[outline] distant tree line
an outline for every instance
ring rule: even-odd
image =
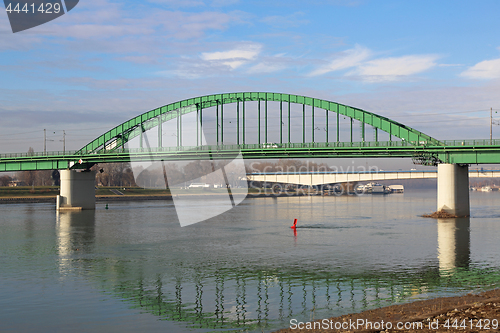
[[[135,177],[136,184],[141,187],[148,188],[162,188],[174,186],[185,186],[194,183],[225,184],[225,180],[222,172],[218,171],[223,167],[229,184],[237,186],[241,176],[236,167],[230,164],[231,161],[192,161],[190,162],[169,162],[155,163],[145,169],[141,166],[136,167],[132,170]]]
[[[91,170],[96,171],[96,184],[100,186],[109,186],[132,187],[137,186],[135,182],[134,177],[131,166],[129,162],[124,162],[122,163],[115,163],[97,164],[92,167]]]
[[[215,171],[224,167],[229,183],[235,185],[240,181],[238,172],[231,166],[230,161],[194,161],[183,163],[156,163],[145,169],[140,166],[133,169],[130,162],[97,164],[90,169],[96,172],[96,184],[100,186],[109,186],[132,187],[137,186],[151,188],[163,188],[189,182],[204,182],[214,184],[224,184],[224,180],[221,173]],[[319,164],[311,161],[291,160],[280,160],[276,162],[262,161],[248,161],[245,165],[247,173],[256,172],[272,172],[331,171],[329,167],[323,163]],[[15,177],[23,186],[46,186],[55,185],[51,169],[43,171],[19,171]],[[0,186],[8,186],[13,179],[8,176],[1,176],[0,181]]]
[[[335,169],[330,168],[327,164],[323,163],[317,163],[313,161],[306,160],[286,159],[282,159],[276,162],[266,161],[254,161],[246,163],[247,173],[260,172],[280,172],[287,173],[302,172],[317,171],[321,172],[336,171]]]

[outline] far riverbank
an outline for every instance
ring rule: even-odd
[[[96,190],[96,201],[135,201],[158,200],[172,200],[172,195],[169,190],[154,190],[135,188],[124,189],[122,188],[100,188]],[[31,186],[23,189],[7,190],[0,190],[0,204],[17,203],[55,203],[57,195],[59,194],[59,188],[53,187],[43,187],[32,189]],[[277,194],[270,191],[266,192],[262,191],[250,191],[246,198],[264,198],[275,197],[298,196],[320,195],[314,191],[308,192],[303,191],[294,193],[281,193]],[[186,193],[174,194],[179,196],[216,195],[228,195],[225,191],[221,193],[198,190],[186,190]]]
[[[96,201],[135,201],[158,200],[172,200],[172,195],[169,189],[155,190],[157,189],[146,189],[135,187],[128,188],[116,187],[100,187],[96,189]],[[59,187],[51,186],[45,186],[41,187],[8,187],[0,188],[0,204],[5,203],[39,203],[46,202],[55,204],[57,195],[59,194]],[[247,197],[251,198],[264,197],[304,196],[315,195],[320,195],[316,190],[282,193],[273,193],[269,188],[265,193],[263,189],[250,189]],[[186,196],[207,195],[228,195],[225,189],[212,190],[192,189],[190,190],[180,190],[183,192],[174,195]],[[235,193],[240,189],[232,189]]]

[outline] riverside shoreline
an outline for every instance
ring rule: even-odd
[[[170,195],[150,196],[152,195],[130,195],[124,196],[116,195],[114,196],[96,196],[96,202],[103,201],[134,201],[157,200],[172,200],[172,196]],[[56,196],[33,196],[31,197],[16,197],[0,198],[0,204],[19,203],[56,203]]]
[[[452,297],[444,297],[385,307],[316,321],[323,325],[316,324],[316,330],[312,321],[309,325],[310,329],[307,329],[307,323],[303,323],[303,329],[295,328],[289,328],[278,330],[273,333],[326,332],[394,332],[420,333],[433,332],[500,332],[500,289],[478,293]],[[402,323],[402,329],[398,329],[398,323]],[[363,323],[363,325],[357,326],[353,323]],[[365,326],[368,322],[373,326]],[[335,323],[339,329],[335,329]],[[387,328],[392,325],[392,329]]]
[[[103,201],[135,201],[158,200],[172,200],[172,194],[154,195],[143,194],[145,195],[96,195],[96,202]],[[17,203],[56,203],[56,196],[50,196],[46,195],[44,196],[26,196],[0,197],[0,204]],[[284,197],[291,196],[293,195],[283,193],[279,194],[264,193],[256,194],[249,193],[246,198],[273,197]],[[206,195],[202,193],[193,193],[191,194],[188,193],[184,194],[177,194],[180,196],[189,196]],[[297,193],[292,196],[301,196],[318,195],[316,194],[303,194]],[[216,195],[221,195],[226,196],[226,193],[210,193],[211,196]]]

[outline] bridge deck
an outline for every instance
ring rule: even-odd
[[[0,155],[0,171],[46,170],[76,168],[81,168],[98,163],[124,162],[133,161],[167,161],[221,159],[234,159],[239,153],[246,159],[316,158],[385,158],[389,157],[410,158],[429,160],[430,158],[447,163],[466,164],[495,164],[500,163],[500,140],[476,140],[474,141],[452,141],[453,145],[436,146],[418,145],[412,145],[406,142],[397,141],[377,142],[341,142],[319,143],[292,143],[280,144],[272,148],[267,144],[226,145],[212,146],[147,148],[125,149],[115,149],[111,151],[96,153],[56,152],[42,153],[17,153]]]

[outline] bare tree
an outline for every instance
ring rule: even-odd
[[[12,178],[8,176],[4,175],[6,176],[1,176],[0,179],[0,186],[8,186],[9,184],[12,180]]]
[[[183,172],[181,171],[176,163],[169,163],[164,165],[165,171],[164,180],[166,177],[167,183],[167,187],[179,184],[185,181],[185,176]],[[168,177],[165,176],[168,174]]]
[[[122,176],[122,180],[123,186],[137,186],[135,182],[135,180],[133,172],[130,166],[130,164],[128,167],[124,169]]]
[[[52,170],[44,170],[42,171],[36,171],[35,174],[35,185],[42,186],[51,186],[53,181],[52,180]]]
[[[96,171],[96,181],[104,186],[136,186],[133,172],[131,168],[130,163],[107,163],[93,166],[92,170]]]

